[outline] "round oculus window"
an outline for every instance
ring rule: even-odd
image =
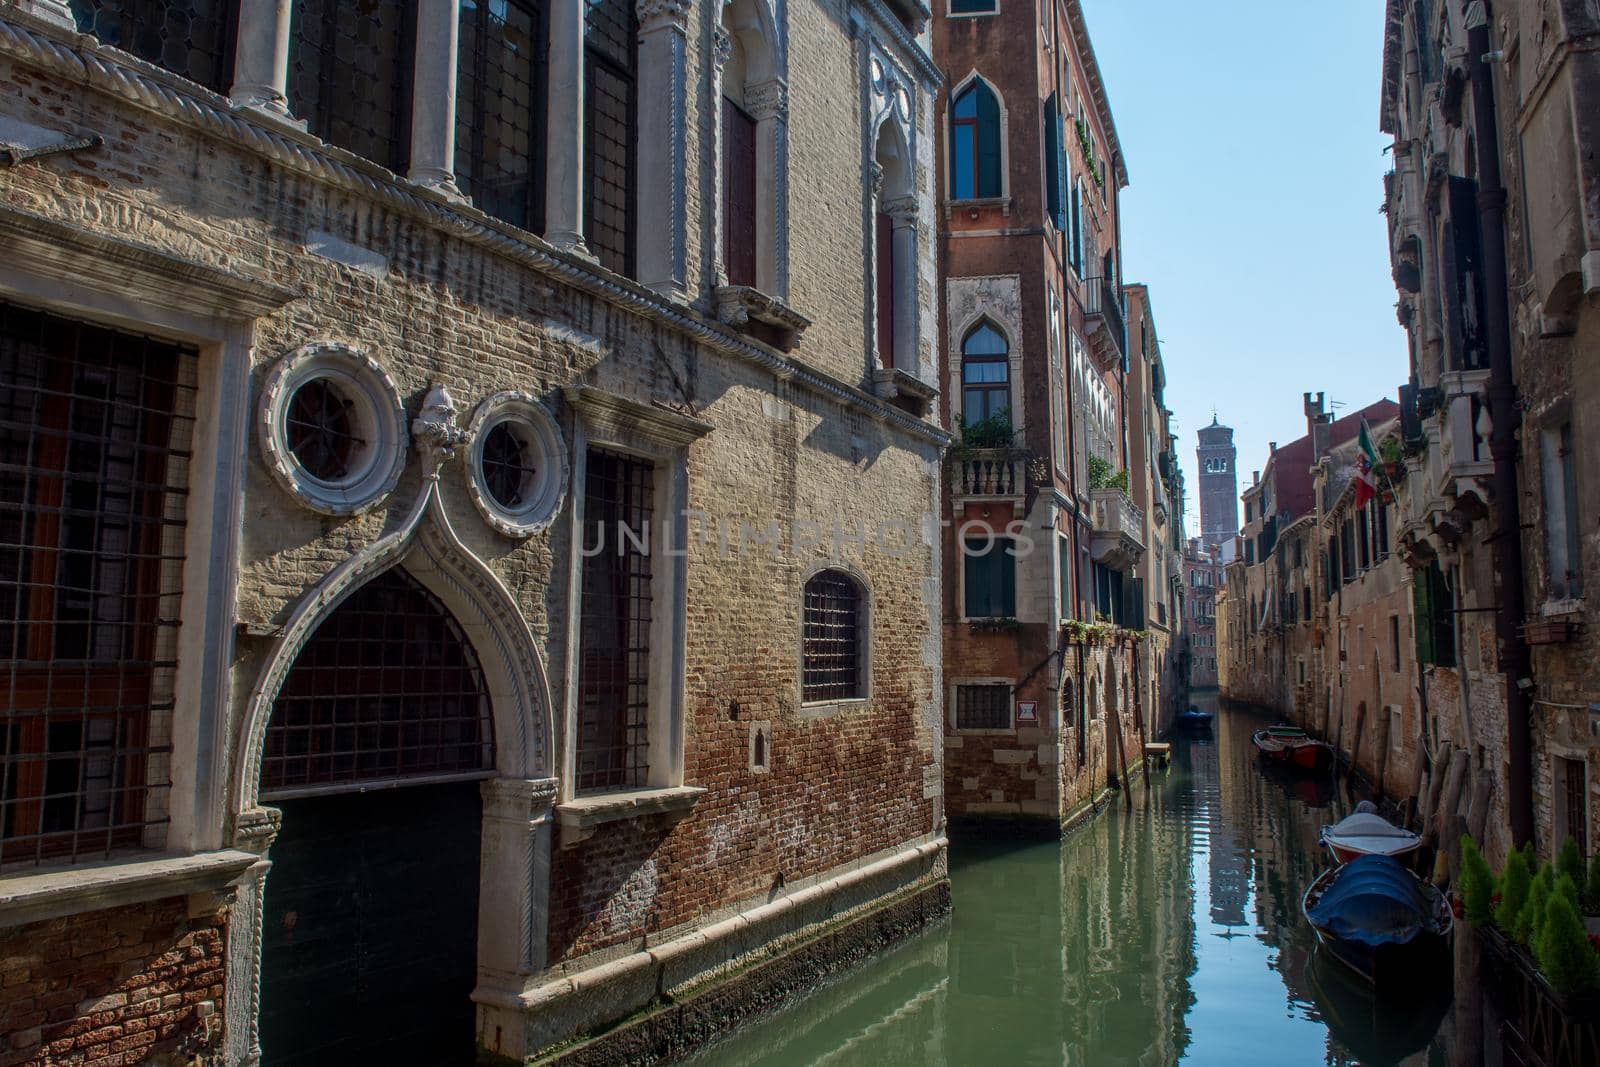
[[[546,527],[557,513],[564,498],[568,469],[566,451],[553,417],[530,393],[506,392],[489,397],[478,407],[469,430],[469,490],[473,500],[491,526],[508,536],[525,537]]]
[[[313,510],[330,515],[355,515],[378,504],[394,488],[404,464],[407,438],[405,416],[396,386],[382,367],[365,354],[342,344],[311,344],[284,357],[271,369],[262,395],[261,440],[268,467],[283,487]]]

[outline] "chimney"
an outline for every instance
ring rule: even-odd
[[[1253,473],[1252,485],[1260,485],[1260,471],[1256,469]]]

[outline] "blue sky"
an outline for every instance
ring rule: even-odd
[[[1149,283],[1168,376],[1167,405],[1173,409],[1190,499],[1189,531],[1197,532],[1195,431],[1216,413],[1236,430],[1242,483],[1266,462],[1269,441],[1288,442],[1305,433],[1301,393],[1324,390],[1348,412],[1394,392],[1407,374],[1404,335],[1396,321],[1381,207],[1388,140],[1377,131],[1384,0],[1342,0],[1320,4],[1280,0],[1082,0],[1132,181],[1122,200],[1125,278]]]

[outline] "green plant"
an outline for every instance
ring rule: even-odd
[[[1513,851],[1509,856],[1498,885],[1499,902],[1494,911],[1494,923],[1504,932],[1510,933],[1521,916],[1528,899],[1533,877],[1523,853]],[[1463,847],[1463,861],[1465,864],[1465,851]]]
[[[1575,840],[1570,836],[1565,838],[1557,856],[1556,869],[1558,874],[1571,879],[1575,887],[1585,885],[1585,872],[1582,857]]]
[[[1130,490],[1129,485],[1129,478],[1127,470],[1119,470],[1107,480],[1107,487],[1117,489],[1127,496]]]
[[[1004,408],[984,418],[973,422],[961,421],[961,445],[964,450],[988,448],[1009,448],[1013,444],[1015,433],[1008,408]]]
[[[1517,914],[1510,932],[1513,940],[1524,946],[1531,947],[1542,928],[1547,905],[1553,889],[1554,877],[1546,877],[1550,869],[1547,865],[1533,880],[1525,904]]]
[[[1464,836],[1461,841],[1462,876],[1461,891],[1463,906],[1466,919],[1473,927],[1480,927],[1492,920],[1492,899],[1494,892],[1494,880],[1488,864],[1470,836]]]
[[[1588,875],[1584,894],[1585,912],[1590,915],[1600,915],[1600,851],[1595,856],[1591,858],[1588,869]]]
[[[1113,472],[1112,464],[1108,461],[1090,453],[1088,460],[1088,469],[1089,485],[1091,489],[1099,489],[1107,487]]]
[[[1584,925],[1563,886],[1557,889],[1549,899],[1540,929],[1533,943],[1533,954],[1544,976],[1558,993],[1569,995],[1585,992],[1600,985],[1600,960],[1588,938]]]

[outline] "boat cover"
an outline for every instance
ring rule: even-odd
[[[1372,855],[1357,857],[1340,869],[1327,890],[1307,915],[1313,924],[1336,939],[1372,946],[1410,943],[1431,921],[1429,901],[1415,877],[1392,857]]]
[[[1325,830],[1325,839],[1336,846],[1368,853],[1391,854],[1407,851],[1419,843],[1418,835],[1394,825],[1376,814],[1357,812]]]

